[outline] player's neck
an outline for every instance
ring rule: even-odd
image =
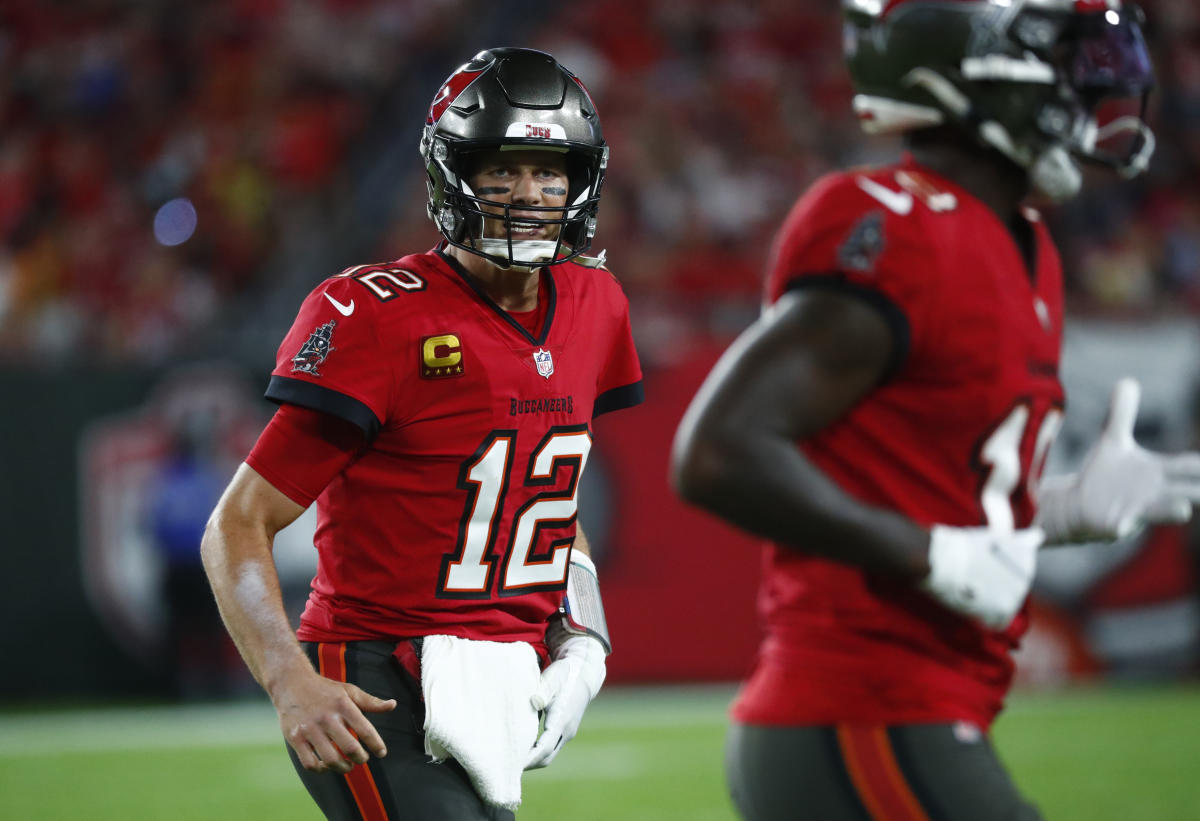
[[[986,205],[1007,225],[1012,222],[1029,193],[1027,173],[998,152],[981,147],[954,133],[925,135],[909,140],[908,148],[916,162],[965,189]]]
[[[455,246],[448,246],[446,250],[492,301],[505,311],[523,312],[537,309],[540,278],[540,268],[532,271],[500,268],[482,257]]]

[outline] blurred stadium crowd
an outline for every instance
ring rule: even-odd
[[[476,5],[456,0],[238,0],[172,4],[142,0],[8,0],[0,10],[0,361],[159,363],[205,350],[211,329],[252,319],[263,336],[229,335],[269,356],[304,292],[340,267],[428,248],[437,237],[424,215],[424,184],[415,145],[429,97],[442,78],[482,46],[509,44],[545,48],[582,76],[596,99],[613,152],[598,236],[631,296],[636,330],[648,357],[667,357],[698,336],[723,338],[743,327],[757,308],[760,273],[772,235],[795,196],[814,177],[836,166],[882,159],[897,146],[862,137],[849,111],[837,0],[688,1],[672,0],[496,4],[484,20]],[[1200,5],[1191,0],[1152,0],[1145,4],[1160,88],[1151,103],[1158,148],[1151,174],[1133,184],[1095,177],[1084,197],[1052,217],[1064,253],[1073,310],[1131,317],[1200,310]]]

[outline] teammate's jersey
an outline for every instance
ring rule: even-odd
[[[768,273],[767,298],[772,303],[788,289],[814,287],[851,291],[874,303],[893,326],[898,351],[887,377],[842,419],[799,445],[805,454],[848,494],[867,504],[897,511],[923,525],[1024,527],[1033,519],[1032,487],[1061,418],[1063,394],[1058,377],[1062,317],[1061,268],[1052,240],[1034,212],[1025,212],[1036,241],[1036,269],[1031,275],[1009,231],[990,209],[966,191],[910,163],[875,170],[838,173],[820,180],[795,206],[778,238]],[[768,633],[754,674],[734,708],[735,718],[748,723],[793,724],[863,721],[899,723],[969,720],[985,727],[1000,708],[1014,669],[1009,655],[1028,624],[1024,612],[1004,631],[992,631],[939,605],[914,586],[778,545],[766,546],[760,602]]]
[[[542,270],[547,304],[540,335],[535,337],[490,300],[452,259],[434,251],[380,265],[355,267],[324,281],[307,298],[280,349],[266,396],[337,415],[362,427],[369,439],[362,452],[318,497],[318,569],[299,630],[300,639],[321,642],[447,634],[473,639],[542,642],[547,618],[557,608],[565,588],[568,554],[575,535],[576,493],[592,442],[590,423],[595,415],[641,402],[641,373],[631,337],[627,300],[611,273],[566,262]]]

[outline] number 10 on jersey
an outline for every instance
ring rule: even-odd
[[[458,487],[468,493],[455,550],[443,557],[438,590],[439,598],[490,598],[498,565],[503,567],[498,589],[499,595],[518,595],[539,588],[564,588],[573,536],[552,542],[548,555],[534,556],[534,546],[543,527],[568,527],[576,517],[578,485],[593,441],[586,425],[552,428],[532,454],[522,482],[525,488],[547,487],[545,491],[528,498],[514,513],[506,548],[501,557],[494,556],[511,479],[517,434],[516,430],[493,430],[460,469]],[[554,488],[560,465],[571,469],[566,488]]]

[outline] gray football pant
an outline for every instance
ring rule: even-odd
[[[725,766],[732,799],[744,821],[976,821],[1042,821],[1039,811],[1021,796],[985,735],[949,724],[776,727],[733,724],[727,737]]]
[[[372,757],[367,764],[355,767],[351,774],[312,773],[301,767],[290,745],[287,750],[304,785],[329,821],[402,821],[514,821],[512,812],[483,804],[461,766],[451,759],[441,764],[430,764],[424,752],[424,710],[419,683],[406,671],[394,655],[395,642],[363,641],[346,643],[342,654],[339,645],[304,644],[315,667],[328,677],[353,683],[368,693],[385,699],[396,698],[397,706],[391,713],[365,713],[380,734],[388,751],[383,759]]]

